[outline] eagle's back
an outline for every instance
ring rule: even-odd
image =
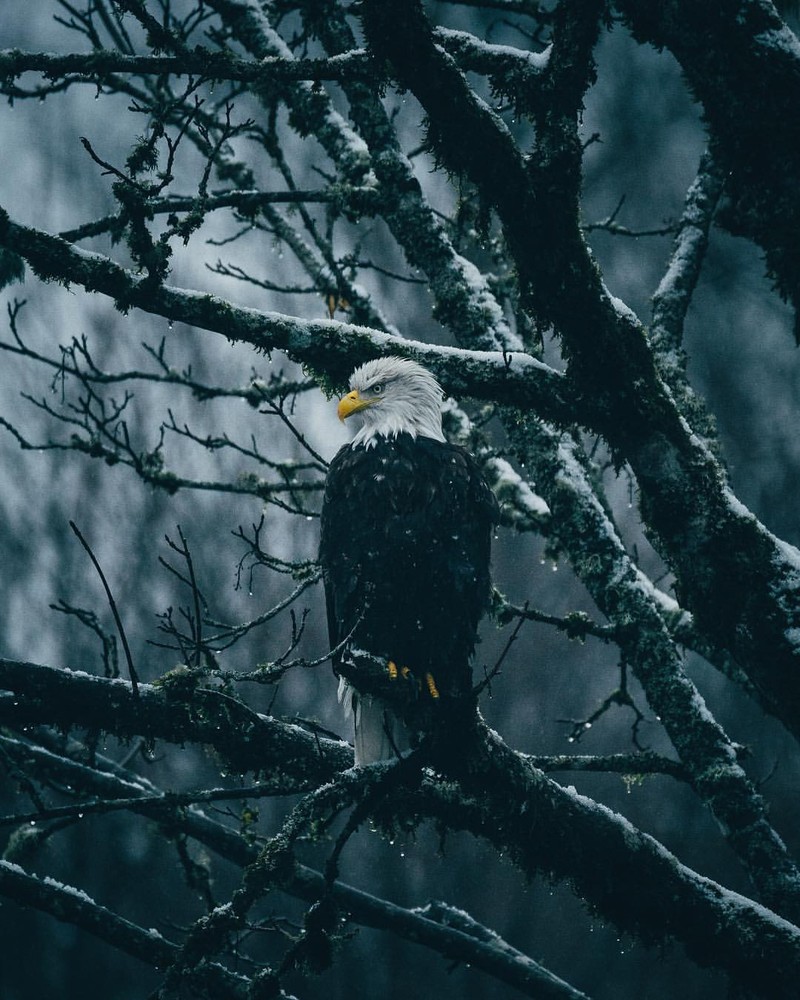
[[[486,608],[490,591],[489,563],[492,527],[497,518],[497,504],[471,454],[454,444],[402,434],[393,439],[380,438],[371,448],[343,446],[330,465],[323,502],[320,555],[326,591],[331,644],[336,646],[357,624],[351,644],[410,668],[418,678],[432,672],[442,694],[455,693],[469,683],[468,661],[475,644],[478,621]]]

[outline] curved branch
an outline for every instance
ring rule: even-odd
[[[642,685],[652,710],[656,713],[676,749],[695,792],[710,807],[761,897],[772,907],[792,919],[800,919],[800,871],[768,819],[767,807],[737,760],[736,748],[706,707],[702,697],[685,672],[681,656],[667,625],[665,600],[629,556],[606,510],[594,491],[582,461],[582,451],[570,435],[556,433],[528,419],[514,427],[512,440],[521,448],[551,510],[550,539],[567,553],[576,573],[613,627],[616,643]]]
[[[179,56],[151,55],[130,55],[108,50],[61,55],[47,52],[27,52],[16,49],[0,50],[0,80],[10,80],[26,72],[40,72],[50,79],[58,77],[72,77],[78,80],[95,82],[114,74],[195,76],[210,80],[240,82],[260,86],[277,81],[337,81],[358,76],[374,78],[374,68],[364,50],[353,51],[336,58],[299,60],[276,57],[255,61],[241,59],[231,54],[198,48],[182,50]]]
[[[577,132],[577,114],[592,72],[590,56],[602,4],[592,2],[574,13],[568,5],[557,7],[557,24],[548,71],[551,75],[553,111],[539,122],[538,151],[526,161],[502,122],[473,94],[455,63],[436,46],[419,0],[404,4],[401,13],[376,0],[364,0],[364,31],[375,53],[389,61],[400,83],[414,93],[427,113],[438,154],[450,169],[466,173],[500,215],[532,310],[556,326],[569,356],[569,373],[579,388],[576,419],[602,434],[615,452],[629,461],[641,489],[643,517],[658,539],[660,550],[676,574],[679,597],[714,643],[729,649],[761,693],[771,712],[800,737],[800,552],[776,538],[730,493],[722,467],[686,424],[659,375],[644,330],[632,311],[608,292],[579,232],[577,202],[582,151]]]
[[[519,990],[524,995],[555,1000],[586,1000],[585,995],[554,975],[541,965],[511,946],[492,932],[478,925],[470,932],[433,918],[434,908],[430,905],[422,909],[407,909],[336,881],[331,888],[334,899],[362,925],[391,931],[401,937],[432,948],[453,961],[466,962]],[[293,879],[286,888],[293,894],[314,903],[328,890],[324,875],[298,864]],[[479,926],[482,933],[482,940],[475,934]]]
[[[453,728],[437,734],[435,766],[444,779],[429,773],[418,790],[395,790],[375,812],[386,819],[431,817],[486,839],[531,875],[541,871],[571,882],[598,913],[640,939],[652,941],[673,937],[682,942],[696,961],[724,969],[770,1000],[793,997],[800,968],[800,931],[789,922],[685,867],[658,842],[603,806],[553,782],[478,721],[458,717]],[[80,725],[124,735],[141,732],[167,740],[209,742],[240,769],[268,770],[283,759],[281,773],[315,788],[352,762],[351,748],[258,715],[218,693],[195,689],[189,699],[141,684],[139,701],[134,701],[129,683],[0,659],[0,688],[14,693],[0,697],[0,722],[22,725],[47,719],[63,725]],[[238,750],[231,755],[230,742],[238,743]]]
[[[442,820],[449,828],[463,828],[492,843],[531,876],[541,873],[567,879],[592,906],[626,932],[648,942],[673,938],[681,942],[695,962],[727,970],[737,983],[770,1000],[794,998],[800,966],[800,929],[764,908],[689,869],[659,843],[604,806],[550,780],[502,742],[498,735],[479,724],[477,738],[469,744],[471,752],[452,754],[445,738],[440,747],[443,767],[458,780],[460,791],[451,785],[427,782],[408,806],[413,813],[422,812]]]
[[[346,177],[352,142],[366,143],[369,150],[371,167],[380,188],[376,207],[402,248],[410,266],[421,269],[428,277],[435,302],[435,317],[472,347],[490,349],[519,347],[483,274],[456,250],[441,222],[426,201],[409,159],[403,154],[392,123],[371,82],[352,79],[343,83],[352,118],[361,138],[354,137],[349,125],[336,114],[327,96],[309,88],[297,88],[284,95],[298,125],[317,136],[326,151]],[[211,4],[238,40],[254,56],[277,55],[291,60],[291,52],[269,22],[266,13],[234,0],[211,0]],[[356,45],[353,34],[339,3],[314,4],[312,28],[318,33],[330,56],[337,59]]]
[[[684,208],[667,267],[652,300],[652,321],[649,333],[659,371],[689,423],[712,450],[718,448],[713,420],[689,383],[686,371],[686,356],[682,346],[684,322],[706,253],[711,223],[723,190],[724,176],[707,151],[701,159],[697,174],[686,195]]]
[[[156,930],[146,930],[93,901],[80,890],[58,883],[51,879],[41,879],[28,873],[18,865],[0,859],[0,893],[23,906],[31,907],[47,913],[61,921],[75,925],[141,961],[158,969],[169,965],[179,951],[178,946],[168,941]],[[200,996],[213,1000],[217,997],[246,1000],[248,981],[215,963],[209,963],[191,973],[192,984]]]
[[[283,775],[296,791],[298,778],[309,788],[352,766],[352,749],[346,743],[314,735],[303,729],[254,712],[242,702],[213,689],[199,687],[190,672],[179,669],[162,678],[159,685],[140,684],[138,699],[127,682],[37,664],[0,659],[0,690],[14,693],[0,697],[0,721],[17,726],[35,723],[78,725],[125,737],[140,735],[173,743],[188,741],[211,745],[235,770],[272,770],[275,776]]]
[[[794,180],[800,173],[800,127],[795,110],[800,102],[800,48],[797,37],[784,22],[772,4],[758,0],[729,0],[709,5],[677,0],[655,5],[639,0],[617,0],[615,6],[621,11],[637,40],[666,48],[676,57],[695,96],[701,101],[714,155],[726,177],[726,203],[717,220],[731,232],[751,239],[765,251],[768,268],[783,296],[790,299],[796,310],[795,337],[800,336],[800,248],[797,235],[800,230],[800,205]]]
[[[236,306],[215,295],[164,285],[154,285],[145,277],[135,274],[102,255],[86,251],[44,232],[15,224],[0,208],[0,243],[22,256],[41,279],[81,285],[88,291],[110,295],[123,310],[133,306],[166,318],[223,334],[229,340],[248,342],[261,351],[281,350],[297,361],[327,374],[333,382],[344,385],[352,369],[354,357],[364,360],[392,352],[415,358],[435,371],[446,390],[455,395],[468,395],[485,399],[502,399],[508,403],[534,409],[553,420],[565,421],[571,418],[566,381],[558,372],[525,353],[482,352],[435,346],[332,320],[304,320],[286,315]]]
[[[454,961],[465,962],[514,987],[525,995],[556,1000],[580,1000],[584,995],[483,927],[482,941],[475,934],[446,926],[446,919],[437,919],[433,913],[401,907],[337,880],[331,883],[320,873],[302,864],[295,864],[288,880],[279,887],[288,894],[312,904],[329,892],[351,920],[361,925],[389,931],[404,939],[420,944]],[[259,857],[259,848],[240,834],[207,816],[189,801],[191,796],[164,795],[136,774],[134,781],[81,764],[36,746],[0,735],[2,748],[33,773],[54,777],[75,787],[87,789],[103,796],[108,804],[117,800],[133,811],[170,818],[170,823],[233,863],[242,867],[252,864]],[[227,794],[245,797],[245,790],[233,789]]]

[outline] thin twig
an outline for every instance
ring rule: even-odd
[[[100,565],[91,548],[75,523],[70,519],[69,525],[89,556],[98,574],[105,591],[107,598],[123,647],[128,667],[133,694],[138,698],[139,694],[139,681],[125,631],[111,590]]]

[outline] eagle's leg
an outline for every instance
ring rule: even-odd
[[[389,660],[387,664],[387,670],[390,680],[396,680],[398,676],[405,680],[409,678],[411,671],[409,667],[405,666],[398,668],[397,664],[393,660]]]
[[[397,680],[398,676],[406,680],[412,676],[409,666],[398,667],[394,660],[389,659],[387,663],[387,671],[391,681]],[[437,699],[441,696],[432,673],[429,672],[425,674],[425,686],[431,698]]]

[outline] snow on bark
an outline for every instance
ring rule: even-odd
[[[789,56],[793,59],[800,61],[800,41],[792,30],[785,24],[778,28],[766,31],[754,36],[754,42],[766,48],[775,50]]]
[[[550,510],[543,498],[534,492],[531,487],[506,459],[495,457],[485,462],[483,468],[488,481],[502,506],[502,514],[507,516],[515,526],[528,529],[535,524],[539,526],[550,516]]]
[[[377,182],[371,167],[371,159],[367,145],[332,105],[326,93],[309,81],[303,81],[295,88],[287,89],[285,96],[294,105],[308,103],[314,108],[323,108],[321,116],[316,112],[315,135],[338,163],[343,174],[350,182],[363,186],[375,186]],[[271,55],[290,61],[295,59],[293,52],[278,32],[274,30],[257,0],[244,0],[236,3],[225,2],[218,4],[219,12],[226,21],[242,19],[246,25],[245,33],[240,33],[240,41],[249,42],[248,48],[261,58]]]
[[[771,905],[792,916],[800,914],[800,876],[780,837],[768,823],[764,803],[736,759],[735,749],[685,672],[680,654],[661,613],[664,601],[653,601],[653,587],[628,555],[585,470],[578,444],[570,435],[551,432],[541,425],[528,422],[526,440],[543,494],[551,510],[550,537],[569,557],[576,572],[601,610],[618,629],[618,645],[642,685],[651,708],[661,720],[680,757],[696,792],[710,807],[757,888]]]
[[[434,30],[434,38],[452,55],[457,55],[461,52],[465,52],[475,59],[484,59],[488,64],[484,63],[485,70],[491,73],[491,67],[495,62],[499,67],[508,66],[515,68],[519,66],[538,74],[543,73],[548,66],[552,50],[552,44],[547,45],[540,53],[508,45],[490,43],[468,32],[449,28],[439,27]]]
[[[432,210],[415,175],[411,162],[401,149],[394,128],[384,107],[373,88],[360,81],[344,81],[341,86],[349,103],[351,117],[370,150],[379,184],[379,211],[403,251],[410,266],[426,273],[435,302],[434,315],[461,341],[472,347],[520,349],[522,345],[510,328],[486,278],[475,265],[456,250],[441,221]],[[326,23],[314,25],[329,55],[338,55],[355,44],[353,33],[340,11],[329,9]]]
[[[211,293],[165,285],[153,286],[146,277],[128,270],[101,254],[85,250],[49,234],[11,222],[0,207],[0,242],[24,257],[40,279],[80,285],[91,291],[112,296],[122,311],[134,306],[169,319],[220,333],[233,341],[244,341],[265,352],[281,350],[300,363],[306,364],[342,384],[351,373],[353,356],[363,360],[392,352],[411,357],[432,368],[448,392],[480,398],[495,398],[501,389],[509,403],[537,407],[545,415],[566,419],[571,411],[562,395],[565,380],[561,373],[524,352],[474,351],[407,340],[374,329],[332,320],[309,319],[239,306]]]

